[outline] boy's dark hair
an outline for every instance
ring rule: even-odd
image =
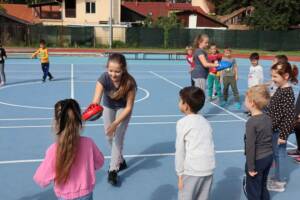
[[[259,60],[259,54],[256,52],[253,53],[252,52],[249,58],[251,60]]]
[[[46,43],[47,42],[43,39],[41,39],[40,41],[40,45],[41,44],[45,45]]]
[[[205,101],[205,95],[202,89],[197,87],[191,86],[190,87],[186,87],[180,90],[179,94],[182,101],[182,102],[187,104],[190,108],[193,113],[197,113],[201,110],[204,105]]]
[[[2,41],[0,39],[0,47],[2,47]]]

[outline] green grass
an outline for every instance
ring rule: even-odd
[[[116,48],[110,49],[106,47],[93,48],[81,47],[75,48],[69,47],[71,48],[63,48],[72,50],[77,49],[90,49],[106,51],[125,51],[123,52],[130,51],[138,51],[157,52],[185,52],[185,49],[183,48],[171,48],[167,49],[163,48],[130,48],[132,47]],[[254,49],[232,49],[233,53],[236,54],[243,54],[248,55],[252,53],[252,52],[256,52],[260,54],[260,55],[271,56],[282,54],[284,54],[288,56],[299,56],[300,58],[300,50],[298,51],[269,51]],[[20,52],[23,48],[24,50],[28,49],[32,49],[28,47],[11,47],[14,48],[20,48]],[[36,48],[38,47],[34,47],[32,48]],[[56,47],[59,48],[61,47]],[[222,48],[221,51],[222,53]]]

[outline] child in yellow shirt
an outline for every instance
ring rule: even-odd
[[[50,81],[54,78],[53,77],[49,71],[50,66],[49,64],[49,60],[48,49],[46,48],[46,44],[45,40],[40,40],[40,47],[37,51],[33,53],[32,58],[34,58],[38,55],[39,55],[41,63],[42,70],[43,72],[43,76],[42,81],[44,82],[46,81],[46,77],[48,76]]]

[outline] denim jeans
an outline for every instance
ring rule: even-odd
[[[71,200],[93,200],[93,192],[90,193],[85,196],[74,199]],[[67,199],[59,198],[57,199],[60,200],[65,200]]]
[[[285,180],[284,173],[284,167],[286,164],[287,151],[286,153],[287,144],[278,144],[279,133],[278,131],[273,133],[272,143],[273,147],[273,153],[275,165],[274,173],[276,181],[283,181]]]

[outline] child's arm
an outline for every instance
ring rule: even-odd
[[[55,154],[53,150],[53,145],[51,145],[47,151],[46,154],[45,158],[37,169],[33,178],[36,183],[42,187],[46,187],[47,186],[54,180],[55,176],[54,173],[55,175]]]
[[[94,164],[95,170],[97,170],[101,168],[103,166],[104,162],[104,157],[102,153],[98,148],[96,144],[93,142],[92,141],[93,148],[93,152]]]
[[[7,60],[7,55],[5,49],[3,47],[3,55]]]
[[[278,125],[279,135],[278,145],[279,144],[285,144],[287,140],[289,134],[293,131],[294,127],[295,113],[294,99],[293,94],[286,94],[284,95],[286,96],[282,97],[282,103],[280,107],[281,108],[282,118],[279,120],[281,120]]]
[[[40,50],[38,49],[37,51],[33,53],[31,58],[34,58],[39,54]]]
[[[233,68],[235,76],[235,80],[238,80],[238,67],[236,63],[236,61],[234,61],[234,66],[233,67],[235,68]]]
[[[202,54],[198,56],[199,59],[203,66],[207,68],[212,67],[218,67],[218,64],[216,63],[209,63],[204,55],[205,54]]]
[[[102,84],[98,82],[96,84],[94,95],[94,97],[92,101],[93,104],[99,104],[101,100],[103,93],[104,88]]]
[[[182,190],[183,188],[183,180],[182,176],[178,176],[178,190]]]
[[[256,136],[255,127],[252,123],[248,121],[246,124],[246,140],[245,145],[247,169],[249,174],[251,175],[255,174],[256,170],[255,169],[255,164],[256,156],[255,158],[256,144]]]
[[[133,106],[134,106],[134,102],[136,94],[136,90],[134,89],[132,89],[127,95],[127,103],[125,107],[118,117],[110,124],[106,131],[106,133],[110,136],[115,133],[115,131],[119,124],[127,118],[132,112]]]
[[[186,152],[185,151],[185,138],[184,140],[185,134],[183,129],[182,131],[182,126],[179,121],[176,126],[176,139],[175,150],[176,148],[175,157],[175,169],[178,177],[182,176],[184,171],[184,164]]]

